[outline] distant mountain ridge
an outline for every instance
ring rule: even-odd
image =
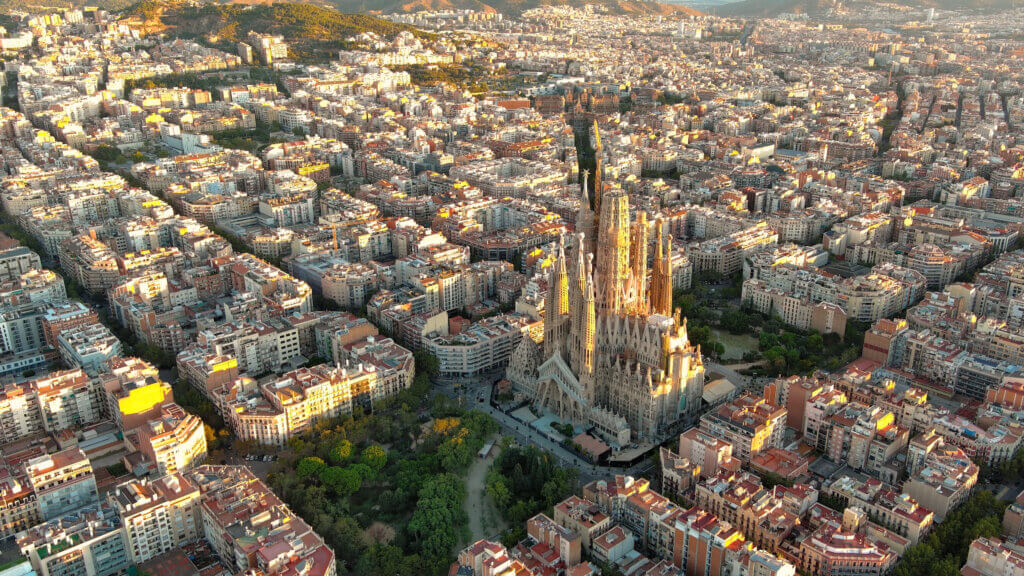
[[[892,1],[874,0],[742,0],[735,2],[715,5],[713,12],[719,16],[772,17],[784,13],[800,13],[813,15],[827,12],[838,4],[846,5],[877,4],[893,3]],[[1007,9],[1012,7],[1014,0],[901,0],[897,3],[910,7],[927,8],[931,7],[950,10],[975,9]]]
[[[617,14],[658,14],[662,15],[681,14],[700,14],[697,10],[682,5],[640,0],[331,0],[336,7],[343,12],[384,14],[412,12],[423,10],[446,10],[467,9],[491,12],[498,12],[515,17],[525,11],[543,6],[581,6],[589,4],[606,8],[609,12]]]
[[[676,14],[695,15],[701,12],[684,5],[645,0],[306,0],[302,3],[325,7],[333,7],[343,13],[358,15],[379,15],[393,13],[404,13],[427,10],[473,10],[489,12],[499,12],[515,17],[527,10],[548,5],[581,7],[587,4],[603,7],[613,14],[647,14],[670,15]],[[0,0],[0,12],[9,12],[13,10],[42,11],[73,7],[94,6],[113,11],[131,9],[137,0]],[[208,4],[222,6],[243,5],[271,6],[277,4],[296,3],[290,0],[217,0]],[[180,0],[144,0],[148,3],[173,5],[181,4]]]

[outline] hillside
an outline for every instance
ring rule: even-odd
[[[371,32],[390,38],[404,30],[420,36],[430,36],[413,27],[388,21],[365,14],[345,14],[333,9],[305,3],[241,4],[208,4],[200,6],[162,0],[142,0],[124,12],[125,18],[141,26],[148,33],[160,32],[183,37],[202,37],[217,43],[232,43],[244,39],[250,31],[284,35],[299,57],[319,51],[336,49],[345,45],[345,39],[366,32]]]
[[[514,17],[526,10],[545,5],[572,5],[581,6],[588,4],[603,6],[614,14],[701,14],[696,10],[683,5],[643,0],[306,0],[305,3],[322,7],[333,7],[345,14],[379,14],[412,12],[424,10],[468,9],[491,12],[501,12]],[[74,7],[93,6],[112,11],[131,9],[137,0],[0,0],[0,13],[14,10],[45,11]],[[221,6],[267,6],[292,3],[293,0],[222,0]],[[181,0],[143,0],[143,4],[175,4]]]
[[[680,5],[638,0],[330,0],[341,12],[368,13],[381,14],[422,10],[469,9],[499,12],[512,16],[516,16],[527,10],[547,5],[560,5],[579,6],[590,4],[606,7],[611,13],[622,14],[700,14],[696,10]]]

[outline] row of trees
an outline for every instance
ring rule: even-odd
[[[19,225],[14,217],[5,211],[0,211],[0,231],[10,237],[20,242],[23,246],[27,246],[38,254],[45,254],[44,248],[37,238],[29,234]]]
[[[199,417],[204,423],[204,429],[208,450],[212,452],[227,448],[231,442],[231,435],[219,413],[211,402],[190,384],[183,380],[178,380],[172,386],[175,402],[186,411]]]
[[[1006,503],[1000,502],[990,491],[984,490],[974,494],[961,506],[948,515],[930,534],[916,545],[908,549],[896,566],[894,576],[959,576],[961,566],[965,565],[971,542],[980,537],[999,537],[1001,533],[1001,517]]]
[[[575,490],[577,482],[577,469],[560,466],[555,458],[549,453],[533,446],[523,447],[507,445],[493,465],[486,479],[486,491],[505,518],[513,527],[520,527],[531,517],[542,511],[549,511],[559,502]]]
[[[355,447],[348,440],[342,439],[331,448],[330,454],[331,466],[322,459],[315,456],[304,457],[296,463],[295,470],[300,480],[309,481],[315,478],[333,494],[346,498],[359,491],[364,482],[373,482],[387,463],[387,452],[378,444],[371,444],[365,447],[357,461],[351,461]]]
[[[688,319],[688,336],[691,343],[699,345],[704,353],[719,357],[725,353],[725,345],[715,339],[711,330],[712,326],[722,326],[720,308],[728,307],[731,299],[738,298],[741,281],[739,277],[727,277],[712,271],[695,272],[690,289],[676,289],[673,294],[673,307],[680,310],[682,316]]]
[[[863,344],[864,328],[854,321],[847,322],[845,339],[833,333],[824,335],[811,331],[804,331],[790,327],[777,318],[764,319],[762,315],[761,330],[759,336],[759,349],[764,362],[764,370],[771,375],[801,373],[806,374],[820,368],[833,371],[854,360],[859,356]],[[747,314],[751,322],[757,322],[752,317],[761,316],[757,313]]]
[[[491,90],[504,90],[512,88],[517,79],[510,73],[506,72],[498,73],[482,65],[475,64],[471,62],[465,62],[459,65],[428,66],[418,65],[405,66],[398,68],[409,73],[413,83],[419,85],[435,85],[445,83],[454,85],[462,89],[467,89],[475,93],[487,92]]]
[[[979,476],[983,479],[1008,485],[1014,484],[1024,477],[1024,450],[1018,450],[1012,459],[1004,460],[995,466],[990,466],[982,462],[979,463],[980,471]]]

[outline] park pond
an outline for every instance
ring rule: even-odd
[[[758,350],[759,340],[751,334],[733,334],[728,331],[717,328],[711,328],[711,335],[714,340],[722,343],[724,347],[725,351],[721,359],[723,361],[741,361],[746,353]]]

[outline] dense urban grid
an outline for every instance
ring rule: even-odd
[[[351,15],[307,4],[251,5],[148,0],[126,8],[17,9],[0,18],[0,576],[337,576],[341,575],[564,576],[1024,576],[1024,9],[962,9],[861,0],[758,17],[722,16],[677,6],[623,2]]]

